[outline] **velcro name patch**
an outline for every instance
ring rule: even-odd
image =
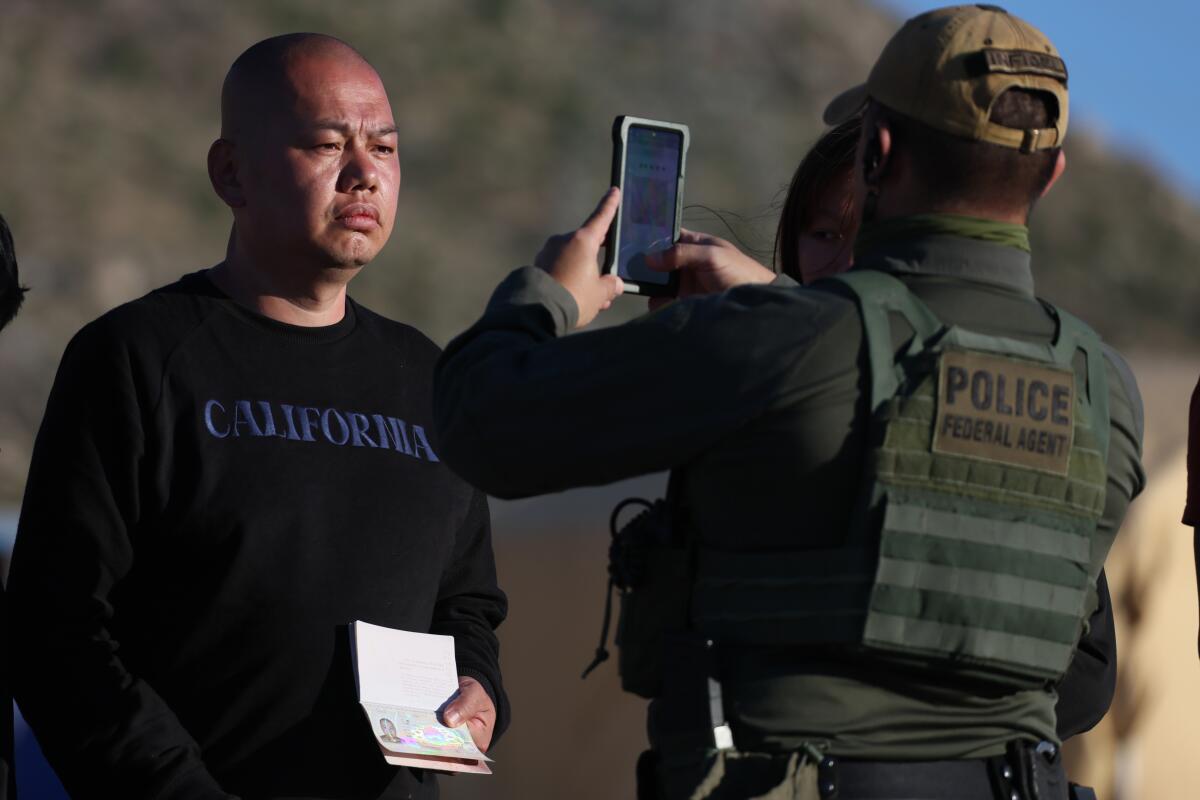
[[[936,418],[932,446],[934,452],[975,458],[1062,475],[1067,475],[1075,421],[1075,374],[1070,370],[977,352],[947,351],[940,356]]]
[[[1043,75],[1054,78],[1066,83],[1068,79],[1067,68],[1062,59],[1050,54],[1034,51],[993,49],[989,48],[982,51],[986,71],[1014,74],[1032,74]]]

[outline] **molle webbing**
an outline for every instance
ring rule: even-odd
[[[699,628],[725,640],[753,643],[857,643],[904,657],[951,661],[1001,673],[1031,685],[1063,675],[1094,596],[1091,563],[1112,542],[1097,540],[1097,524],[1104,507],[1108,424],[1106,374],[1098,337],[1079,321],[1048,306],[1060,327],[1053,343],[1044,345],[984,335],[942,324],[900,281],[879,271],[860,271],[838,276],[859,298],[871,371],[872,445],[856,520],[842,549],[747,555],[700,551],[692,617]],[[1011,415],[986,422],[945,420],[937,436],[938,403],[952,410],[943,368],[965,364],[985,364],[979,397]],[[1030,419],[1004,405],[1000,375],[1018,383],[1021,375],[1057,375],[1054,412],[1060,434],[1045,435],[1049,388],[1040,408],[1027,396]],[[892,331],[892,315],[899,315],[914,333],[898,350]],[[965,430],[966,454],[937,444]]]
[[[691,609],[692,619],[697,629],[719,641],[758,644],[784,644],[858,641],[862,632],[876,565],[874,550],[847,547],[834,549],[739,553],[700,548],[697,555],[696,574]]]

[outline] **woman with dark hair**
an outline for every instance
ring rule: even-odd
[[[853,194],[852,168],[861,125],[861,118],[855,117],[823,134],[801,161],[792,178],[782,209],[775,240],[775,262],[778,273],[803,284],[847,270],[851,264],[852,246],[859,220]],[[680,270],[680,297],[717,292],[745,283],[770,283],[778,277],[777,273],[744,254],[733,244],[721,238],[682,229],[679,242],[669,250],[647,256],[647,262],[654,270]],[[653,298],[650,303],[651,310],[669,302],[671,298]]]
[[[858,216],[854,206],[852,170],[857,143],[861,130],[861,117],[854,118],[824,133],[801,161],[794,174],[782,208],[775,241],[776,263],[779,272],[807,285],[819,278],[845,271],[851,264],[853,238],[858,228]]]

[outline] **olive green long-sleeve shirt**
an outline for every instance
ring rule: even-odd
[[[765,551],[837,546],[845,534],[860,485],[867,441],[869,374],[860,313],[842,284],[746,286],[718,295],[681,300],[631,323],[567,336],[578,315],[571,295],[544,272],[523,267],[501,282],[479,322],[449,345],[438,367],[434,403],[443,456],[465,479],[499,497],[526,496],[612,481],[667,468],[683,469],[682,488],[696,535],[705,547],[726,551]],[[835,754],[865,758],[941,759],[996,755],[1011,738],[1055,739],[1054,690],[1015,692],[996,684],[919,670],[905,673],[842,648],[745,648],[721,654],[726,707],[739,749],[790,749],[805,741],[825,741]],[[1034,297],[1029,254],[1016,248],[947,234],[889,241],[860,256],[856,269],[881,269],[895,274],[947,324],[958,324],[981,333],[1044,343],[1056,333],[1052,317]],[[1107,359],[1111,423],[1107,502],[1101,525],[1114,531],[1145,481],[1140,461],[1141,402],[1131,373],[1115,351]],[[668,749],[681,720],[695,715],[664,697],[652,707],[651,736],[657,745]],[[1105,552],[1093,557],[1093,575],[1101,569]]]

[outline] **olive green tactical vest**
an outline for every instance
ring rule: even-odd
[[[866,270],[837,276],[858,296],[871,370],[871,443],[856,520],[842,547],[763,554],[699,550],[692,599],[692,621],[698,629],[722,642],[750,644],[853,644],[921,663],[951,663],[1031,686],[1060,678],[1066,671],[1084,623],[1096,603],[1092,567],[1111,545],[1111,536],[1097,532],[1105,497],[1108,424],[1106,373],[1099,337],[1078,319],[1048,306],[1059,326],[1052,345],[982,335],[943,323],[897,279],[879,271]],[[907,323],[914,335],[897,353],[892,331],[893,315]]]

